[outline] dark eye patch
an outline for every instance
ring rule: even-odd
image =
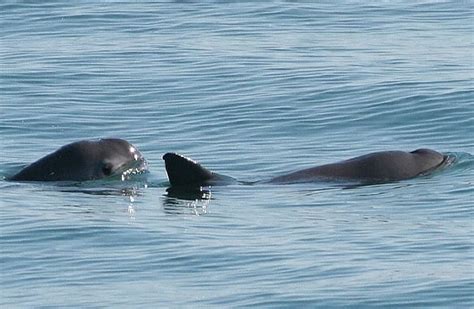
[[[105,176],[109,176],[112,175],[113,169],[113,168],[112,164],[108,163],[104,163],[104,165],[102,167],[102,172]]]

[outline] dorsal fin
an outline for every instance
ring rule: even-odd
[[[170,184],[173,186],[184,186],[203,185],[214,177],[214,174],[196,162],[190,159],[178,154],[174,153],[166,153],[163,157]]]

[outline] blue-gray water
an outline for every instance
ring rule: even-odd
[[[252,2],[234,3],[216,2],[122,3],[6,1],[0,4],[0,141],[0,307],[66,306],[79,307],[186,307],[412,306],[474,307],[473,181],[474,151],[473,3],[466,1],[325,2]],[[455,164],[430,176],[394,183],[350,188],[330,183],[283,185],[235,185],[211,188],[210,199],[187,199],[168,196],[162,154],[171,150],[188,155],[214,170],[244,180],[253,181],[382,149],[412,150],[422,147],[432,148],[456,158]],[[69,142],[102,137],[121,137],[136,145],[150,162],[149,175],[125,182],[102,181],[78,184],[10,182],[4,179],[25,165]]]

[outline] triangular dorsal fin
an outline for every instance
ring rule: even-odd
[[[166,153],[163,157],[169,181],[172,186],[182,186],[203,185],[214,177],[214,174],[202,166],[198,163],[190,159],[178,154],[174,153]]]

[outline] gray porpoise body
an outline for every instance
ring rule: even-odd
[[[387,151],[371,153],[339,162],[305,169],[276,177],[270,180],[271,183],[283,183],[306,182],[329,179],[340,180],[354,180],[366,182],[383,182],[403,180],[412,178],[431,171],[441,165],[445,161],[445,156],[433,150],[427,149],[418,149],[412,152],[398,151]]]
[[[80,181],[95,180],[107,177],[121,174],[127,171],[145,171],[147,167],[146,161],[138,149],[123,139],[108,138],[97,140],[85,140],[71,143],[64,146],[29,165],[10,178],[10,180],[21,181]]]
[[[335,163],[318,166],[289,173],[273,178],[265,182],[282,184],[289,183],[327,181],[355,181],[365,183],[377,183],[404,180],[428,173],[440,166],[445,162],[446,157],[442,154],[430,149],[419,149],[411,152],[397,151],[385,151],[372,153]],[[209,171],[198,163],[181,155],[173,153],[167,153],[163,157],[171,186],[223,185],[235,182],[233,178]]]

